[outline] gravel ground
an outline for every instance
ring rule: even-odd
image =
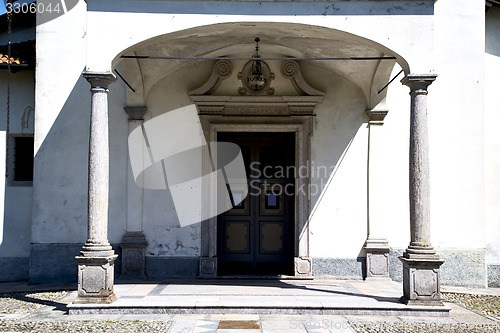
[[[12,293],[0,294],[0,314],[12,314],[16,313],[21,314],[26,314],[31,313],[43,306],[48,305],[54,305],[55,302],[65,297],[69,293],[66,291],[60,291],[58,292],[28,293]]]
[[[393,333],[405,332],[426,333],[473,333],[500,332],[500,325],[476,324],[471,324],[457,323],[455,324],[415,322],[411,323],[403,322],[372,322],[368,323],[364,322],[350,322],[350,325],[359,333]]]
[[[455,293],[441,293],[446,300],[453,302],[473,311],[497,320],[499,324],[483,324],[461,323],[439,323],[417,322],[388,322],[372,322],[350,321],[350,325],[359,333],[402,332],[429,333],[469,333],[500,332],[500,296]]]
[[[474,311],[486,316],[492,317],[500,321],[500,296],[486,295],[469,294],[457,293],[442,293],[443,296],[448,300]]]
[[[136,321],[72,321],[28,322],[7,320],[9,321],[0,321],[0,332],[31,332],[35,333],[62,332],[82,332],[89,333],[112,332],[116,333],[121,332],[166,332],[170,326],[170,322]]]

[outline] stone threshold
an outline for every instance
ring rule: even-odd
[[[399,316],[449,317],[450,308],[446,306],[414,306],[392,307],[375,308],[371,307],[344,307],[302,306],[298,305],[292,306],[279,306],[275,305],[269,306],[247,306],[243,305],[225,306],[221,305],[207,306],[157,306],[149,305],[121,306],[109,305],[71,304],[67,306],[69,315],[90,314],[295,314],[330,315]]]

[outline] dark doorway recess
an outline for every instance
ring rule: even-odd
[[[231,142],[240,145],[245,165],[248,181],[248,195],[242,202],[218,217],[218,275],[293,275],[294,224],[295,180],[295,133],[252,133],[218,132],[218,142]],[[238,198],[239,193],[233,189],[231,194],[234,199]]]

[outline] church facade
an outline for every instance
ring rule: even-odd
[[[415,304],[439,302],[439,284],[484,287],[500,284],[500,173],[500,137],[495,125],[500,116],[500,102],[495,91],[500,66],[500,9],[496,3],[464,0],[414,1],[87,1],[67,2],[64,14],[51,18],[41,11],[18,27],[13,14],[13,51],[23,42],[36,39],[36,65],[11,64],[11,74],[1,70],[3,98],[10,106],[2,114],[7,176],[4,183],[2,243],[0,247],[1,280],[28,280],[32,283],[59,283],[79,280],[79,301],[112,302],[114,279],[215,278],[235,276],[305,278],[333,277],[354,279],[389,278],[404,282],[404,298]],[[33,178],[24,170],[30,159],[21,159],[26,150],[33,156]]]

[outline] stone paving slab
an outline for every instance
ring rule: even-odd
[[[266,314],[275,313],[284,314],[365,315],[448,316],[449,307],[423,306],[408,306],[398,302],[403,293],[401,283],[388,280],[377,281],[301,280],[225,280],[175,280],[137,285],[129,284],[117,285],[115,289],[117,300],[111,304],[68,304],[69,314],[149,314],[182,313],[205,314],[229,313]]]

